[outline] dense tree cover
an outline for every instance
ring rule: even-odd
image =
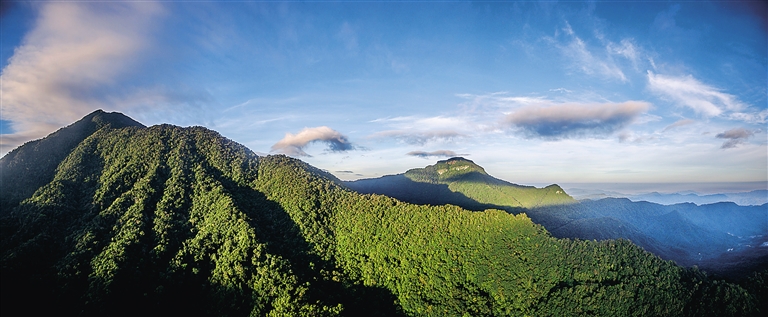
[[[13,190],[4,190],[0,199],[0,213],[9,210],[23,199],[29,197],[40,187],[51,181],[55,170],[59,164],[77,145],[94,132],[102,128],[119,128],[133,126],[144,126],[139,123],[119,113],[107,113],[101,110],[97,110],[78,121],[53,133],[44,139],[31,141],[5,155],[0,162],[0,188],[13,188]]]
[[[346,186],[361,193],[375,193],[382,194],[415,204],[438,205],[450,204],[471,210],[500,209],[514,214],[524,212],[535,222],[542,225],[555,236],[561,238],[576,238],[588,240],[627,239],[664,259],[673,260],[684,266],[697,266],[729,278],[744,276],[755,270],[768,265],[768,248],[758,246],[765,241],[764,235],[768,230],[768,205],[756,206],[739,206],[733,203],[720,203],[700,206],[693,204],[664,205],[611,198],[594,201],[587,200],[576,202],[557,185],[551,185],[545,188],[515,185],[492,177],[485,172],[483,168],[464,158],[451,158],[423,168],[412,169],[403,174],[385,176],[379,178],[345,182]]]
[[[323,196],[340,198],[344,202],[336,205],[335,236],[337,263],[354,279],[371,286],[383,286],[393,292],[406,313],[414,315],[502,315],[525,316],[601,315],[614,316],[748,315],[756,310],[755,297],[740,286],[710,279],[700,271],[682,268],[668,261],[663,261],[626,240],[614,240],[597,242],[554,238],[523,214],[513,215],[500,211],[470,212],[454,206],[416,206],[378,195],[357,196],[351,193],[334,192],[332,185]],[[281,170],[280,179],[289,181],[281,184],[308,184],[306,188],[321,190],[323,182],[293,174],[301,168],[282,169],[271,167],[272,172]],[[271,158],[285,161],[277,166],[300,164],[286,158]],[[295,203],[290,202],[285,210],[291,210]],[[730,299],[724,302],[718,298],[722,295]],[[300,208],[296,208],[296,215],[301,215]]]
[[[203,128],[180,129],[168,126],[158,126],[146,129],[99,130],[80,144],[61,164],[52,182],[44,186],[3,219],[2,264],[3,312],[39,314],[194,314],[205,313],[215,315],[288,315],[332,313],[341,307],[322,305],[307,301],[307,283],[298,281],[284,257],[268,252],[263,238],[259,240],[252,209],[241,209],[232,193],[256,179],[258,161],[252,152]],[[16,306],[32,292],[51,305],[31,306]],[[251,190],[251,202],[264,197]]]
[[[453,206],[419,206],[378,195],[363,195],[347,190],[333,177],[302,162],[283,156],[259,157],[246,148],[202,127],[182,128],[164,125],[147,128],[98,129],[63,158],[50,181],[0,217],[0,265],[3,314],[92,315],[214,315],[295,316],[299,315],[528,316],[600,315],[607,316],[731,316],[759,314],[758,300],[765,297],[764,275],[757,275],[742,286],[712,279],[698,270],[685,269],[660,259],[625,240],[595,242],[554,238],[523,214],[514,215],[498,210],[472,212]]]
[[[422,168],[412,169],[403,174],[386,176],[380,178],[359,180],[345,183],[349,188],[362,193],[373,193],[387,195],[410,203],[435,205],[450,204],[460,206],[467,209],[480,211],[490,208],[500,209],[515,213],[520,212],[527,208],[576,203],[576,201],[557,185],[551,185],[544,188],[539,188],[514,184],[495,178],[487,174],[484,169],[471,161],[460,157],[456,157]]]

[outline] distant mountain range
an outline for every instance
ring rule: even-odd
[[[683,203],[693,203],[699,205],[723,202],[732,202],[738,205],[747,206],[756,206],[768,203],[768,190],[756,190],[747,192],[711,194],[703,195],[691,192],[675,193],[661,193],[655,192],[633,195],[610,191],[592,189],[568,188],[567,191],[577,200],[589,199],[594,200],[605,198],[627,198],[633,201],[644,201],[667,205]]]
[[[633,202],[625,198],[607,198],[593,201],[585,200],[577,204],[539,208],[528,211],[528,215],[536,222],[543,225],[556,237],[603,240],[607,239],[626,238],[665,259],[674,260],[680,265],[689,266],[695,265],[709,271],[731,276],[738,275],[760,267],[768,267],[768,246],[761,245],[768,240],[768,205],[754,206],[739,206],[731,202],[711,204],[698,206],[690,203],[671,205],[664,205],[647,202]],[[734,261],[732,254],[738,253],[741,261]]]
[[[690,203],[667,205],[649,202],[641,197],[675,197],[658,194],[633,196],[637,201],[625,198],[609,198],[577,201],[557,185],[538,188],[513,184],[490,176],[480,166],[469,160],[459,157],[441,161],[424,168],[412,169],[402,174],[345,182],[346,186],[359,192],[382,194],[412,203],[433,205],[452,204],[471,210],[500,209],[512,213],[525,212],[533,221],[542,225],[556,237],[603,240],[624,238],[632,241],[650,252],[685,266],[697,265],[710,271],[729,276],[742,275],[762,266],[768,267],[768,246],[761,246],[768,238],[768,204],[753,206],[740,206],[730,202],[700,205]],[[758,200],[763,190],[731,196]],[[601,197],[618,193],[598,192]]]
[[[146,127],[121,114],[97,111],[45,138],[25,144],[0,159],[0,315],[63,316],[172,316],[569,316],[761,316],[768,311],[768,272],[758,272],[725,282],[694,268],[682,268],[622,239],[598,241],[556,238],[532,219],[567,235],[592,234],[605,238],[627,233],[647,234],[653,221],[685,224],[682,234],[695,233],[690,239],[716,240],[697,228],[719,222],[710,228],[713,235],[731,229],[737,237],[761,229],[760,225],[743,223],[761,210],[728,205],[715,211],[685,207],[672,213],[623,200],[605,202],[610,208],[576,202],[556,185],[540,189],[512,185],[491,177],[467,159],[448,160],[404,176],[410,181],[432,185],[422,195],[461,191],[459,202],[472,202],[474,207],[499,206],[508,210],[471,211],[450,205],[419,206],[381,195],[356,193],[333,176],[303,162],[281,155],[263,157],[207,128],[164,125]],[[614,206],[625,206],[624,218],[613,216]],[[671,230],[664,233],[688,246]]]

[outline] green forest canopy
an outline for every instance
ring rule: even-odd
[[[597,315],[602,316],[736,316],[765,314],[765,273],[740,285],[714,280],[696,269],[687,269],[662,260],[625,240],[595,242],[553,238],[524,214],[513,215],[499,210],[472,212],[453,206],[418,206],[379,195],[362,195],[347,190],[330,175],[297,160],[282,156],[262,157],[206,128],[162,125],[150,127],[100,128],[80,142],[58,165],[49,181],[20,203],[3,206],[0,221],[3,314],[110,315],[286,315],[533,316]],[[14,188],[4,181],[2,195]],[[30,296],[40,305],[26,305]]]

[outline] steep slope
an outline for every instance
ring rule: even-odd
[[[101,129],[83,141],[61,162],[52,181],[39,189],[3,220],[2,245],[3,313],[52,314],[198,315],[202,312],[215,315],[227,315],[312,312],[333,311],[335,307],[314,305],[305,300],[306,285],[300,283],[284,257],[267,251],[274,223],[287,219],[271,218],[274,205],[248,187],[258,174],[258,161],[252,152],[203,128],[182,129],[169,126],[157,126],[150,128]],[[48,304],[35,307],[12,305],[32,293]],[[283,240],[276,246],[299,250],[295,238]],[[279,228],[283,236],[291,234],[286,228]],[[242,206],[266,205],[258,210]]]
[[[0,213],[14,207],[22,200],[31,196],[36,189],[51,181],[57,166],[74,148],[89,136],[100,129],[114,129],[133,126],[143,127],[143,125],[120,113],[108,113],[101,110],[97,110],[78,121],[51,134],[45,138],[28,142],[22,146],[10,152],[0,159],[0,192],[2,196],[0,200]]]
[[[450,204],[473,210],[483,210],[491,208],[506,210],[510,212],[518,212],[526,208],[573,203],[577,202],[557,185],[551,185],[544,188],[536,188],[532,186],[523,186],[507,182],[488,175],[483,168],[471,161],[460,157],[456,157],[422,168],[412,169],[403,174],[393,175],[372,179],[364,179],[345,183],[349,188],[362,193],[373,193],[386,195],[408,202],[419,204],[431,204],[435,205]]]
[[[462,315],[535,316],[590,315],[605,316],[721,316],[758,314],[760,275],[751,294],[742,286],[711,280],[704,274],[668,263],[624,240],[596,242],[555,239],[524,215],[513,215],[499,211],[472,212],[453,206],[419,206],[378,195],[362,195],[348,190],[326,174],[302,162],[283,156],[259,157],[246,148],[202,127],[184,128],[165,125],[146,128],[99,129],[83,140],[60,162],[50,180],[12,210],[0,216],[0,266],[3,315],[286,315],[365,315],[458,316]],[[27,305],[31,293],[38,305]]]

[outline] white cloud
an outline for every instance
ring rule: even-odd
[[[327,143],[329,151],[336,152],[342,152],[355,149],[354,145],[349,142],[347,137],[336,131],[326,126],[311,128],[305,128],[297,134],[286,133],[285,137],[271,147],[271,152],[281,153],[293,156],[311,156],[302,150],[311,143],[318,142]]]
[[[103,87],[116,87],[121,76],[129,71],[148,44],[146,38],[152,27],[152,21],[162,13],[162,8],[156,3],[149,2],[89,3],[59,2],[46,2],[41,5],[38,19],[34,27],[25,37],[22,45],[16,48],[6,67],[1,71],[3,119],[12,121],[13,135],[4,135],[0,149],[3,153],[25,141],[42,137],[59,127],[74,121],[98,108],[115,108],[103,91]]]
[[[566,34],[570,35],[574,35],[574,32],[570,24],[566,21],[565,20],[566,27],[563,28],[563,31],[567,33]]]
[[[561,87],[562,88],[549,89],[550,92],[570,93],[574,92],[571,90],[566,89]]]
[[[680,77],[669,76],[658,74],[648,71],[648,79],[649,89],[653,92],[663,97],[670,99],[678,105],[687,107],[693,110],[697,113],[706,117],[714,117],[722,115],[726,111],[739,111],[747,108],[747,105],[738,100],[736,96],[722,92],[718,89],[700,82],[691,75]]]
[[[367,121],[371,123],[382,122],[401,122],[415,120],[415,117],[411,116],[402,116],[398,117],[396,117],[378,118],[373,120]]]
[[[484,112],[494,112],[494,117],[496,111],[504,111],[521,106],[539,104],[549,102],[549,99],[539,96],[509,96],[507,92],[494,92],[496,93],[483,94],[479,95],[473,94],[458,94],[455,96],[468,100],[465,102],[460,104],[463,113]]]
[[[688,125],[695,123],[697,121],[690,119],[681,119],[667,126],[663,129],[663,132],[665,132],[672,129]]]
[[[560,51],[562,55],[571,60],[570,68],[575,69],[588,75],[627,82],[627,77],[614,57],[622,57],[630,61],[633,67],[637,70],[639,61],[642,54],[640,48],[635,45],[634,40],[630,38],[622,39],[618,44],[606,39],[598,29],[593,30],[596,38],[603,45],[592,47],[574,32],[569,23],[565,21],[566,26],[562,29],[565,35],[560,36],[557,32],[554,38],[544,38],[548,41],[553,43]]]
[[[638,62],[640,58],[640,54],[639,50],[636,46],[631,39],[622,39],[621,44],[609,43],[606,47],[609,53],[622,56],[632,62],[634,68],[637,69],[638,67]]]
[[[418,145],[424,145],[430,142],[450,141],[461,138],[468,137],[454,130],[436,130],[422,131],[400,130],[388,130],[375,133],[370,137],[377,138],[393,138],[409,144]]]
[[[383,118],[370,121],[376,123],[386,124],[390,129],[371,134],[368,138],[390,138],[410,144],[415,145],[424,145],[431,142],[449,142],[469,137],[469,133],[477,131],[477,125],[466,117],[442,116],[438,116],[422,118],[410,116],[410,117]]]
[[[628,80],[623,72],[614,62],[609,56],[604,59],[596,58],[587,48],[585,42],[578,37],[574,36],[573,40],[567,45],[561,48],[562,53],[572,59],[574,63],[573,67],[574,67],[589,75],[599,75],[611,79],[617,79],[623,82]]]
[[[750,123],[760,123],[764,124],[768,118],[768,108],[756,113],[751,113],[737,112],[731,113],[728,117],[734,120],[738,120]]]

